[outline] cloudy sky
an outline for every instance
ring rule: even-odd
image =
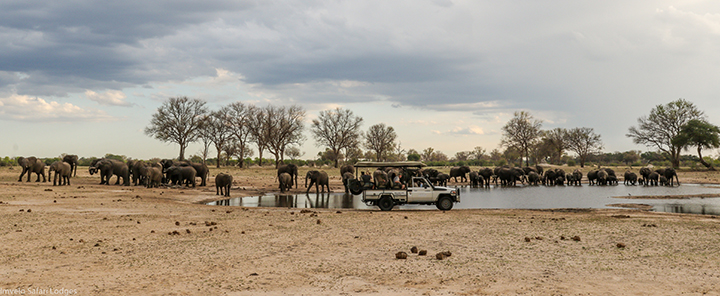
[[[606,151],[648,150],[626,138],[627,129],[654,106],[683,98],[696,104],[714,125],[720,123],[720,6],[719,1],[457,1],[449,0],[377,1],[72,1],[10,0],[0,2],[0,122],[2,129],[0,156],[26,156],[53,157],[65,152],[88,157],[114,153],[136,158],[177,157],[178,146],[151,139],[143,131],[156,109],[169,97],[184,96],[206,100],[212,110],[238,100],[259,106],[299,104],[306,109],[309,121],[322,110],[338,107],[347,108],[365,119],[364,130],[381,121],[395,128],[403,148],[421,150],[430,146],[449,155],[478,146],[491,150],[498,147],[501,128],[517,110],[525,110],[543,121],[544,129],[590,127],[602,136]],[[304,158],[313,158],[319,150],[308,130]],[[199,153],[199,145],[190,146],[186,155]]]

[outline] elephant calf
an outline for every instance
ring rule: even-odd
[[[70,185],[70,178],[72,174],[72,168],[69,163],[65,162],[56,161],[51,164],[49,168],[48,175],[48,179],[52,178],[51,176],[52,172],[55,172],[55,176],[53,180],[53,186],[60,185],[60,186],[65,185]],[[61,177],[58,183],[58,175]]]
[[[160,168],[156,167],[148,167],[145,171],[145,176],[147,188],[150,188],[157,187],[162,183],[163,175],[162,171]]]
[[[224,195],[222,196],[230,197],[230,193],[229,192],[232,184],[233,178],[230,174],[220,173],[215,177],[216,195]],[[224,194],[223,192],[224,189]]]

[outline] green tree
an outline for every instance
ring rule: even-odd
[[[653,147],[664,153],[671,163],[674,168],[678,168],[680,163],[680,153],[684,147],[673,144],[672,140],[679,135],[682,128],[687,122],[693,119],[702,119],[703,113],[694,104],[683,99],[679,99],[664,105],[658,105],[653,108],[648,116],[638,117],[638,127],[630,127],[626,136],[632,138],[634,143],[639,144],[643,144],[649,147]]]
[[[396,146],[396,142],[397,135],[395,132],[393,127],[387,126],[383,123],[372,125],[366,134],[365,139],[366,139],[365,148],[375,152],[375,159],[378,161],[387,160],[390,153],[392,153]]]
[[[589,155],[598,153],[602,150],[603,146],[600,135],[593,132],[595,131],[591,128],[582,127],[584,128],[574,128],[568,131],[567,138],[568,150],[574,151],[578,156],[580,160],[580,166],[583,167]]]
[[[697,147],[698,156],[701,163],[710,170],[715,170],[711,163],[706,162],[703,158],[702,153],[702,149],[705,148],[711,149],[720,147],[720,128],[701,119],[692,119],[682,126],[680,132],[672,141],[673,145],[684,148],[686,150],[690,147]]]
[[[363,120],[361,117],[355,116],[351,110],[337,108],[334,110],[329,110],[321,111],[317,119],[312,119],[311,131],[316,141],[316,146],[325,146],[332,150],[334,156],[340,156],[343,149],[347,149],[358,146],[362,135],[360,130]],[[339,159],[333,159],[336,169],[339,163]]]

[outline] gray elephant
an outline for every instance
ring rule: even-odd
[[[283,172],[278,176],[279,184],[281,192],[292,189],[293,184],[293,180],[292,176],[288,173],[287,172]]]
[[[492,178],[493,174],[493,170],[489,168],[483,168],[478,171],[478,173],[481,177],[482,176],[485,182],[484,183],[485,187],[489,187],[491,178]]]
[[[122,178],[124,186],[130,186],[129,169],[126,163],[113,159],[102,158],[94,160],[89,168],[90,175],[92,175],[99,172],[101,179],[101,185],[104,184],[109,185],[109,180],[113,175],[118,176],[115,185],[120,184],[120,179]]]
[[[79,164],[79,159],[77,155],[65,155],[62,160],[62,161],[67,163],[70,164],[72,172],[73,171],[74,171],[73,176],[76,176],[77,172],[78,162]]]
[[[128,161],[128,166],[130,170],[132,177],[133,186],[143,185],[147,185],[147,176],[148,164],[141,160],[135,161]]]
[[[634,173],[628,170],[624,174],[624,185],[635,185],[638,179],[637,174]]]
[[[342,181],[345,189],[345,193],[349,193],[349,187],[351,180],[354,180],[355,178],[353,173],[349,172],[344,172],[342,175]]]
[[[550,186],[551,186],[555,185],[556,175],[556,171],[551,169],[546,170],[544,173],[542,181],[543,185]]]
[[[355,167],[354,166],[350,164],[346,164],[341,167],[340,172],[341,176],[348,172],[354,175],[355,171]]]
[[[209,168],[205,164],[201,163],[197,163],[188,161],[181,161],[180,163],[179,161],[179,166],[189,166],[194,168],[196,172],[196,177],[200,177],[202,182],[198,185],[200,186],[206,186],[206,180],[208,176],[209,172]]]
[[[600,185],[604,186],[608,184],[608,173],[604,169],[600,169],[597,173],[597,184]]]
[[[454,178],[454,180],[457,184],[457,177],[461,177],[461,182],[467,182],[468,180],[466,176],[466,174],[470,172],[471,171],[469,167],[467,166],[462,166],[458,167],[454,167],[450,169],[450,173],[449,174],[450,178]]]
[[[436,182],[438,186],[447,186],[447,183],[450,178],[451,177],[447,174],[443,173],[439,173],[437,177],[436,178]]]
[[[569,174],[569,185],[571,185],[580,186],[583,174],[577,169],[575,169],[572,174]]]
[[[651,172],[645,180],[645,186],[658,186],[659,178],[660,175],[656,172]]]
[[[53,186],[60,185],[60,186],[65,185],[70,185],[70,178],[72,174],[72,169],[70,164],[66,162],[60,161],[55,161],[49,166],[48,175],[48,179],[52,179],[52,172],[55,172],[55,176],[53,180]],[[59,183],[58,181],[58,177],[60,177]]]
[[[678,186],[680,186],[680,184],[678,176],[676,170],[673,168],[667,168],[663,171],[662,175],[666,178],[669,183],[667,184],[670,186],[674,186],[673,178],[678,181],[677,182]]]
[[[215,177],[216,195],[222,195],[226,197],[230,197],[230,190],[232,183],[233,179],[232,175],[223,173],[220,173]],[[224,189],[224,194],[223,192]]]
[[[196,178],[197,172],[194,167],[190,166],[184,166],[181,165],[177,166],[173,166],[167,169],[167,177],[172,183],[172,185],[181,185],[185,184],[188,185],[192,185],[193,188],[196,187]]]
[[[473,187],[484,186],[484,179],[478,172],[472,171],[468,174],[472,188]]]
[[[537,172],[533,170],[534,171],[530,171],[527,175],[528,183],[535,186],[539,185],[540,181],[540,177]]]
[[[158,187],[162,182],[163,176],[163,174],[161,168],[157,167],[148,167],[145,171],[145,179],[147,187],[148,188]]]
[[[31,174],[34,173],[38,176],[36,182],[40,182],[40,175],[43,179],[43,182],[47,182],[45,171],[45,163],[33,156],[26,158],[20,156],[17,160],[18,165],[23,168],[20,176],[17,182],[22,182],[23,175],[27,174],[27,182],[30,182]]]
[[[639,172],[642,177],[644,180],[648,180],[649,175],[653,172],[652,171],[651,169],[647,167],[642,167]]]
[[[283,164],[279,166],[278,165],[277,173],[278,179],[279,181],[279,176],[283,173],[288,173],[291,177],[291,184],[290,182],[291,188],[294,183],[296,189],[298,185],[297,179],[298,177],[298,169],[297,165],[293,164]]]
[[[660,186],[668,186],[669,184],[669,182],[667,178],[663,175],[659,175],[659,182]]]
[[[328,174],[324,171],[318,171],[312,170],[307,172],[305,179],[306,192],[307,194],[314,183],[316,188],[316,193],[321,192],[318,189],[318,185],[324,194],[324,190],[326,186],[329,192],[331,192],[329,188],[329,179]],[[309,178],[311,182],[308,187],[307,181]]]
[[[592,170],[587,173],[587,176],[589,185],[594,185],[596,184],[599,170]]]
[[[522,169],[518,168],[503,167],[497,173],[498,177],[501,181],[501,185],[506,186],[516,186],[516,182],[519,180],[524,182],[523,180],[524,172]]]

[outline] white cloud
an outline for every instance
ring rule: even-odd
[[[54,101],[45,101],[44,99],[22,95],[13,94],[9,96],[0,98],[0,119],[19,121],[45,122],[49,121],[54,122],[89,121],[103,121],[112,120],[112,117],[108,115],[102,110],[93,110],[85,109],[69,103],[62,103]]]
[[[128,97],[123,93],[125,92],[114,90],[110,90],[104,93],[97,93],[90,90],[86,90],[85,94],[88,99],[96,102],[102,105],[121,106],[128,107],[133,105],[124,100]]]

